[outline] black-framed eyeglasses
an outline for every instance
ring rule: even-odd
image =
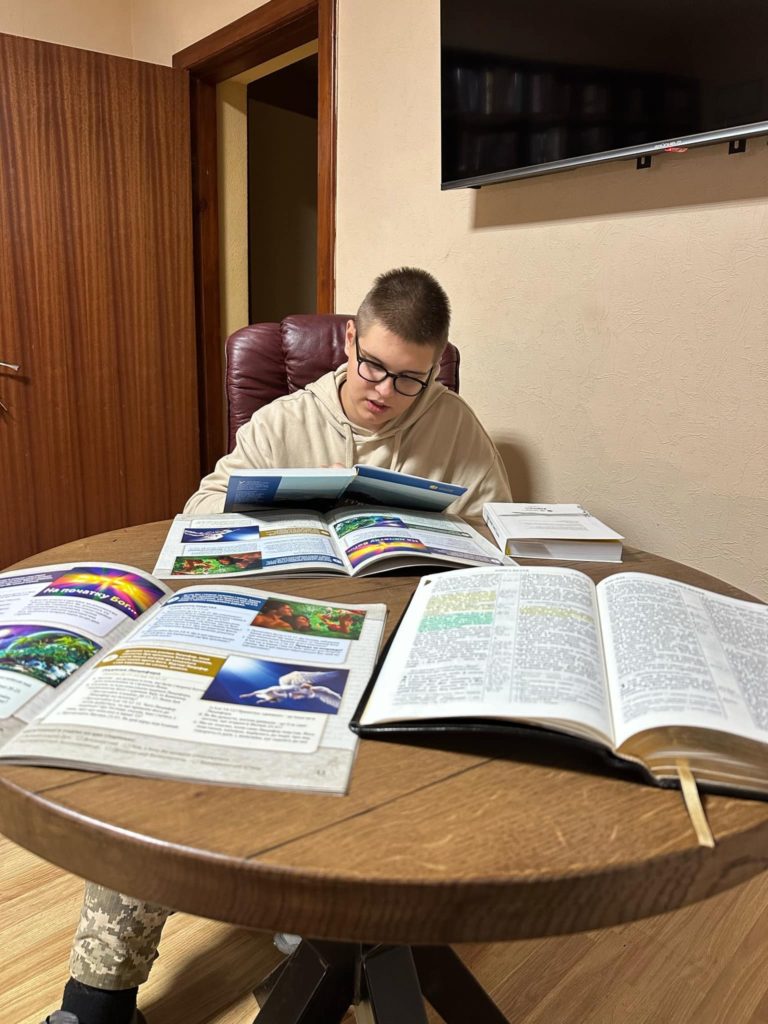
[[[379,363],[362,356],[359,344],[359,339],[356,333],[355,342],[358,374],[363,379],[372,383],[380,383],[388,378],[392,379],[394,388],[399,394],[409,397],[416,397],[424,391],[430,382],[434,369],[434,365],[429,371],[426,380],[421,380],[407,373],[396,374],[389,371]]]

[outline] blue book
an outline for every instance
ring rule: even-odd
[[[441,512],[467,491],[465,487],[366,465],[357,465],[349,469],[289,469],[243,470],[230,476],[224,512],[242,512],[270,506],[298,506],[318,503],[343,503],[354,501],[386,506]]]

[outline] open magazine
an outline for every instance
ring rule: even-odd
[[[281,596],[243,587],[188,586],[175,593],[148,574],[125,565],[70,563],[0,574],[0,760],[230,784],[344,793],[348,784],[357,740],[347,725],[375,663],[386,616],[385,605],[347,605]]]
[[[442,514],[363,506],[339,509],[323,514],[307,510],[273,510],[246,515],[180,516],[175,517],[153,571],[158,578],[225,576],[230,577],[279,573],[364,576],[383,571],[423,565],[500,565],[510,562],[498,549],[458,517]]]
[[[320,503],[323,508],[352,501],[438,512],[443,511],[466,492],[467,487],[368,465],[356,465],[351,468],[267,469],[249,469],[236,471],[229,477],[224,512],[241,512],[268,506],[283,505],[297,507]]]
[[[614,574],[595,586],[585,574],[572,569],[516,566],[455,571],[423,578],[395,635],[377,678],[370,685],[350,724],[362,735],[435,729],[510,730],[510,751],[514,750],[514,730],[533,727],[564,733],[599,745],[615,757],[641,767],[647,778],[661,785],[676,785],[682,763],[700,786],[768,796],[768,606],[726,597],[664,578],[632,572]]]

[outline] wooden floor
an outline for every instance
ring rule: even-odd
[[[693,908],[619,928],[542,941],[459,947],[460,953],[514,1024],[768,1024],[768,876],[767,872],[755,881]],[[38,1024],[55,1008],[67,975],[67,956],[81,898],[81,882],[0,838],[0,890],[3,904],[0,919],[0,1024]],[[249,988],[280,959],[269,937],[179,914],[170,919],[163,937],[162,955],[139,999],[150,1024],[251,1024],[256,1011]]]

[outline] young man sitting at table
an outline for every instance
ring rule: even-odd
[[[235,451],[221,459],[184,507],[187,514],[209,514],[223,511],[227,482],[232,471],[248,468],[303,468],[364,463],[467,486],[467,493],[448,510],[468,517],[479,516],[484,502],[512,500],[507,475],[495,446],[466,402],[434,379],[449,335],[450,309],[446,294],[434,278],[422,269],[402,268],[381,275],[363,300],[355,320],[347,322],[345,347],[349,362],[301,390],[263,407],[238,431]],[[169,910],[88,883],[70,962],[71,977],[66,986],[61,1010],[49,1017],[50,1024],[127,1024],[144,1019],[136,1009],[137,987],[147,979]]]

